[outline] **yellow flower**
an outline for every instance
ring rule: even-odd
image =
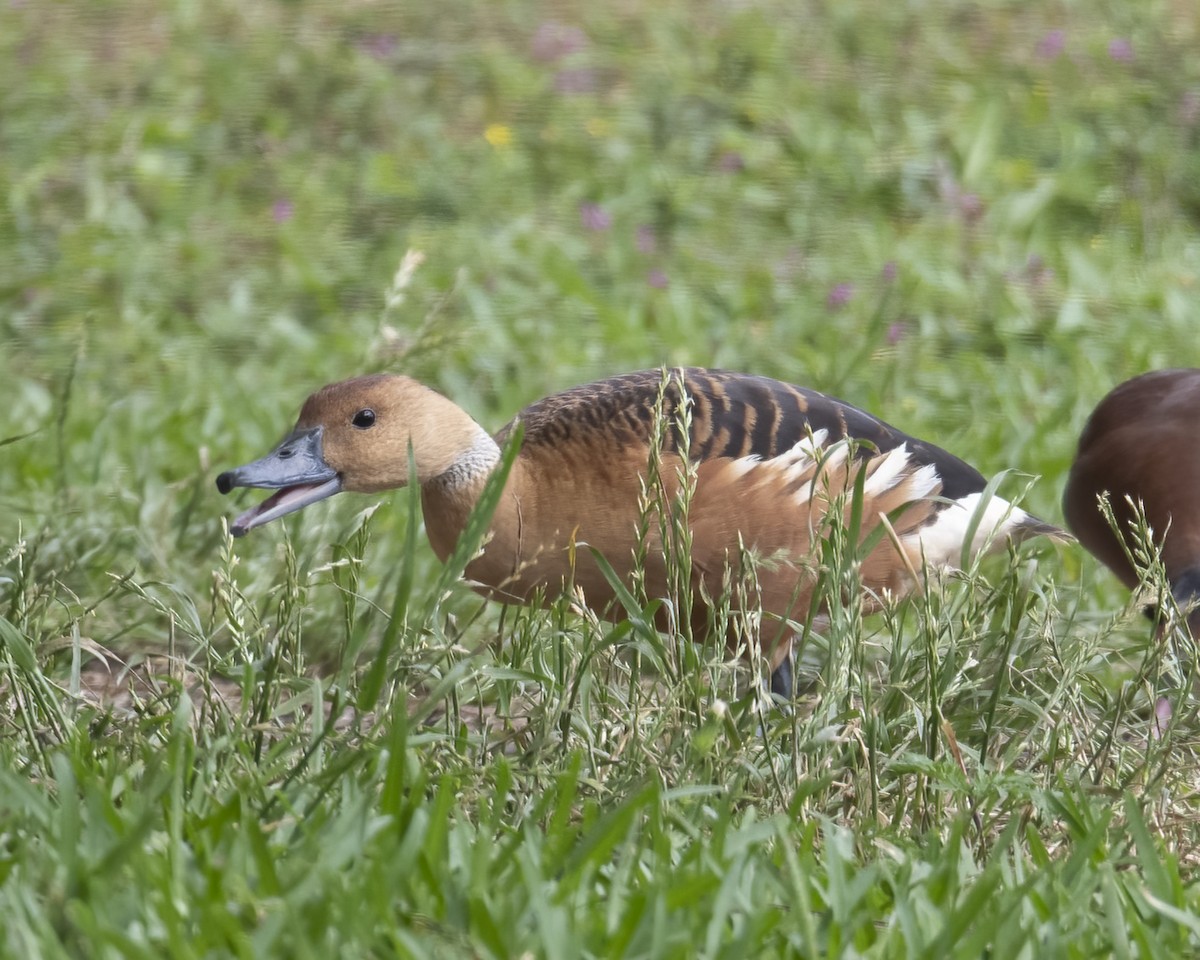
[[[506,148],[512,144],[513,140],[513,134],[511,128],[504,124],[496,123],[492,123],[487,126],[484,132],[484,137],[493,148],[500,149]]]
[[[602,138],[609,134],[611,130],[611,124],[607,121],[601,118],[590,118],[586,123],[586,131],[594,138]]]

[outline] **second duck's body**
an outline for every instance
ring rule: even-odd
[[[709,602],[746,574],[742,560],[753,554],[752,599],[735,591],[735,604],[751,600],[772,618],[803,620],[809,613],[831,510],[849,519],[855,484],[862,472],[860,541],[886,520],[891,526],[861,562],[861,580],[868,607],[916,587],[922,569],[955,566],[963,554],[1000,541],[1061,532],[997,497],[982,502],[986,481],[977,470],[940,448],[908,436],[869,414],[820,393],[762,377],[690,368],[666,378],[661,370],[628,374],[569,390],[534,403],[517,416],[525,432],[482,550],[465,573],[479,588],[500,599],[523,602],[540,589],[552,596],[568,585],[581,590],[586,603],[603,614],[614,600],[614,590],[585,547],[597,550],[626,581],[639,563],[649,597],[668,595],[667,550],[657,521],[647,522],[647,508],[685,509],[695,602],[693,629],[703,630],[709,620]],[[378,374],[329,385],[308,398],[293,433],[269,456],[217,478],[222,493],[239,486],[280,488],[278,493],[234,521],[236,535],[341,490],[369,492],[407,485],[411,443],[429,540],[441,559],[450,555],[500,455],[512,424],[493,437],[451,401],[407,377]],[[785,658],[790,643],[765,650],[774,668]],[[786,632],[763,625],[764,646]],[[692,487],[685,498],[676,497],[683,483]]]
[[[1189,625],[1193,635],[1200,636],[1200,464],[1200,450],[1194,442],[1200,404],[1200,369],[1164,369],[1147,373],[1120,384],[1101,400],[1085,425],[1064,493],[1063,506],[1067,522],[1082,544],[1112,570],[1130,590],[1138,585],[1141,573],[1131,559],[1140,549],[1137,514],[1141,511],[1153,545],[1160,551],[1161,561],[1178,605],[1190,608]],[[1106,497],[1116,526],[1110,526],[1099,504]]]

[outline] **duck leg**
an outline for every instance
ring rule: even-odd
[[[1188,633],[1194,638],[1200,625],[1200,567],[1191,566],[1172,579],[1172,593],[1177,605],[1186,618]],[[1176,650],[1180,658],[1179,667],[1184,677],[1176,689],[1161,697],[1155,702],[1153,718],[1153,735],[1157,738],[1163,735],[1174,713],[1173,702],[1177,697],[1181,702],[1188,694],[1187,678],[1192,674],[1191,651],[1186,649],[1180,652]],[[1170,627],[1165,620],[1157,627],[1155,641],[1158,645],[1169,641]]]
[[[771,674],[769,680],[769,691],[775,695],[786,701],[790,701],[793,695],[794,687],[794,674],[793,659],[790,651]]]

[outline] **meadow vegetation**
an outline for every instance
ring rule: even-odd
[[[1118,381],[1152,367],[1196,364],[1200,312],[1200,11],[1184,2],[662,0],[652,3],[147,0],[47,3],[11,0],[0,11],[0,946],[11,957],[782,957],[1176,957],[1200,952],[1199,728],[1194,697],[1182,695],[1164,736],[1151,735],[1150,704],[1188,672],[1188,638],[1155,645],[1139,604],[1077,547],[1032,544],[990,559],[877,616],[835,602],[828,629],[808,640],[795,704],[769,707],[754,676],[717,646],[648,630],[644,596],[611,623],[561,601],[539,612],[484,603],[431,556],[411,494],[338,498],[233,542],[213,477],[270,449],[313,387],[360,372],[395,369],[426,380],[496,429],[529,400],[608,373],[684,363],[772,375],[832,393],[960,454],[1052,522],[1079,430],[1094,403]],[[824,568],[829,595],[854,597],[855,557],[832,528]],[[1162,588],[1150,557],[1146,596]]]

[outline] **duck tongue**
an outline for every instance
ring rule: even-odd
[[[242,537],[251,530],[339,492],[342,486],[341,478],[336,476],[323,482],[300,484],[279,489],[264,501],[241,514],[233,522],[229,531],[236,537]]]

